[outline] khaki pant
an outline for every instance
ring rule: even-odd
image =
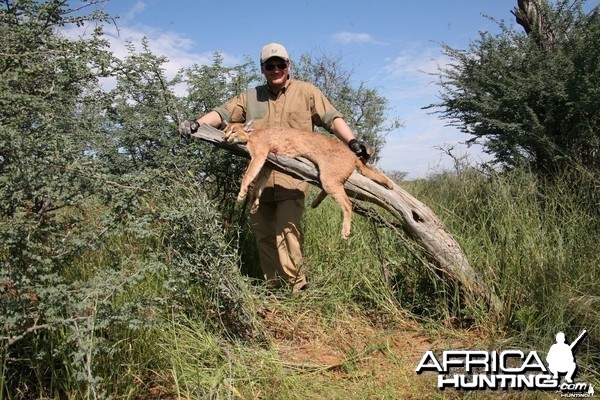
[[[265,280],[275,287],[279,287],[283,281],[289,284],[296,291],[306,284],[306,279],[303,269],[303,234],[301,226],[301,220],[304,207],[304,198],[294,198],[273,202],[261,202],[257,214],[251,214],[251,221],[255,234],[261,262],[261,266]]]

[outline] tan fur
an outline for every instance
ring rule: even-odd
[[[228,125],[224,130],[225,140],[230,143],[246,143],[251,157],[251,161],[243,178],[238,196],[239,201],[245,199],[249,186],[253,183],[251,212],[255,213],[258,209],[260,196],[266,184],[265,179],[259,179],[255,182],[270,152],[279,155],[283,155],[291,157],[303,157],[315,163],[319,171],[319,176],[323,190],[312,203],[313,208],[317,207],[328,194],[341,206],[343,214],[342,238],[347,239],[350,233],[351,224],[352,206],[342,186],[357,167],[364,176],[390,189],[393,189],[393,182],[388,178],[362,162],[345,144],[335,138],[312,132],[289,128],[279,127],[251,130],[252,120],[244,125],[237,123]]]

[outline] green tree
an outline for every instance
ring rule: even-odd
[[[169,260],[160,259],[159,263],[169,270],[166,278],[171,292],[167,300],[187,313],[205,314],[205,321],[212,321],[218,333],[230,334],[249,340],[262,340],[255,329],[246,301],[235,258],[228,254],[236,251],[222,235],[222,214],[229,211],[228,219],[237,211],[235,196],[244,164],[243,160],[195,139],[189,142],[175,135],[178,122],[194,113],[188,108],[200,106],[205,113],[254,79],[247,66],[223,67],[221,56],[217,53],[212,65],[202,66],[195,65],[180,71],[171,79],[166,76],[164,66],[168,59],[152,54],[148,41],[144,39],[139,54],[131,43],[128,58],[116,61],[117,87],[107,94],[108,100],[98,114],[106,116],[102,125],[106,131],[113,148],[106,147],[111,155],[117,155],[123,166],[112,173],[125,176],[119,180],[127,185],[119,194],[112,194],[113,216],[131,221],[123,227],[153,238],[173,255]],[[182,83],[187,89],[187,94],[178,98],[174,89]]]
[[[114,76],[116,80],[116,87],[104,94],[101,101],[96,102],[96,114],[102,118],[101,128],[105,133],[105,141],[98,146],[98,156],[113,174],[143,174],[148,171],[173,163],[189,161],[189,157],[179,157],[180,154],[186,154],[186,149],[177,142],[173,133],[174,127],[178,120],[179,101],[174,92],[174,87],[182,81],[180,73],[170,79],[166,76],[164,65],[168,60],[164,57],[154,55],[149,48],[149,41],[144,37],[139,52],[131,42],[127,44],[129,55],[121,60],[114,60]]]
[[[65,267],[84,252],[99,245],[103,227],[86,223],[83,209],[91,197],[106,186],[102,166],[94,157],[97,120],[95,114],[87,112],[89,104],[95,102],[99,94],[99,78],[108,76],[112,60],[100,28],[95,28],[89,38],[73,41],[66,38],[65,29],[107,19],[103,13],[95,11],[83,15],[83,9],[95,6],[99,1],[84,2],[79,9],[71,8],[68,1],[26,1],[3,1],[0,5],[0,241],[0,340],[4,379],[1,384],[11,388],[19,388],[12,378],[44,382],[45,378],[36,365],[55,362],[45,333],[54,328],[68,326],[75,329],[85,320],[82,316],[90,302],[83,301],[83,290],[73,291],[63,273]],[[83,373],[84,363],[73,363],[73,370],[91,385],[93,378]],[[64,342],[78,343],[78,339],[72,337]],[[63,347],[66,359],[70,357],[67,347]],[[77,355],[87,354],[80,346]],[[5,375],[6,367],[11,373]]]
[[[224,65],[222,55],[216,51],[211,65],[194,65],[182,71],[183,79],[186,85],[186,92],[180,99],[180,119],[195,119],[227,101],[260,81],[260,76],[254,64],[249,60],[239,65],[231,66]],[[210,197],[216,200],[226,221],[231,222],[242,217],[237,212],[236,200],[239,189],[239,177],[243,175],[246,165],[245,160],[240,157],[216,148],[212,145],[193,140],[197,157],[203,163],[196,170],[199,179],[206,184],[206,188],[210,193]]]
[[[576,166],[584,166],[596,171],[599,167],[600,130],[600,16],[597,7],[588,13],[584,12],[584,0],[561,0],[552,5],[542,0],[519,1],[520,8],[515,11],[518,20],[526,29],[525,33],[518,32],[500,22],[501,33],[494,35],[483,31],[467,50],[458,50],[445,45],[444,52],[452,61],[440,70],[441,102],[428,106],[443,108],[439,113],[452,124],[471,136],[470,143],[479,142],[495,157],[495,161],[509,167],[526,164],[542,174],[553,175]]]
[[[73,42],[58,34],[59,28],[69,24],[82,25],[103,15],[74,16],[66,1],[4,1],[0,9],[0,162],[0,236],[2,247],[0,254],[2,291],[12,287],[18,295],[3,298],[21,304],[23,312],[18,316],[2,305],[3,327],[13,334],[35,321],[36,316],[28,313],[32,306],[31,296],[47,301],[43,304],[50,306],[61,299],[52,286],[61,280],[54,274],[57,268],[87,246],[95,242],[90,231],[90,241],[81,240],[83,235],[73,241],[72,229],[79,223],[76,214],[66,215],[61,211],[79,205],[102,184],[86,172],[95,161],[88,156],[91,149],[90,128],[93,124],[93,117],[85,113],[85,104],[96,97],[98,77],[106,75],[111,58],[101,37],[101,32],[98,28],[89,39]]]
[[[102,1],[84,0],[77,6],[71,1],[0,1],[0,244],[0,397],[72,397],[99,398],[112,390],[110,378],[126,372],[119,370],[121,363],[110,363],[119,354],[119,336],[166,322],[144,318],[144,312],[182,314],[204,319],[216,333],[255,340],[255,332],[236,264],[236,252],[223,237],[221,221],[212,201],[189,171],[201,171],[206,149],[180,142],[174,132],[186,102],[174,95],[174,87],[184,79],[183,72],[170,79],[165,76],[165,59],[152,54],[145,40],[139,53],[131,45],[128,58],[117,60],[108,50],[101,26],[109,17],[93,8]],[[128,298],[128,293],[151,277],[160,289],[148,296],[139,292]],[[69,39],[73,31],[95,26],[91,35]],[[116,78],[116,88],[108,90],[101,86],[101,78]]]

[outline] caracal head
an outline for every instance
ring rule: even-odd
[[[248,142],[249,136],[254,129],[252,129],[253,119],[243,124],[241,123],[227,123],[223,131],[224,133],[224,139],[229,143],[244,143]]]

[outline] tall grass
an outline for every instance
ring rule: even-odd
[[[543,181],[526,172],[517,170],[509,173],[486,175],[473,171],[464,171],[459,174],[440,174],[427,180],[412,182],[408,185],[409,190],[436,211],[462,245],[472,265],[502,300],[503,312],[498,325],[488,323],[488,330],[497,329],[513,342],[540,348],[548,348],[554,341],[554,334],[559,331],[565,331],[568,339],[574,339],[584,328],[590,333],[581,353],[590,360],[598,355],[600,344],[600,223],[599,213],[600,186],[596,177],[586,174],[570,175],[549,181]]]
[[[505,346],[522,346],[544,351],[553,343],[555,332],[565,331],[569,340],[586,328],[590,336],[577,350],[578,364],[585,377],[597,381],[600,340],[600,222],[598,216],[598,185],[594,179],[580,178],[545,183],[522,171],[488,176],[474,171],[464,171],[459,174],[439,174],[428,179],[401,183],[406,189],[434,210],[463,248],[473,267],[503,302],[501,320],[491,319],[484,311],[457,309],[456,295],[440,276],[425,266],[416,245],[361,216],[353,217],[353,233],[347,242],[340,238],[341,214],[338,206],[330,199],[304,215],[306,265],[308,270],[310,289],[298,298],[285,292],[271,293],[251,276],[260,268],[246,222],[242,222],[242,234],[222,235],[207,218],[218,218],[215,213],[199,219],[198,193],[177,188],[164,197],[144,200],[147,208],[168,210],[173,204],[177,214],[159,213],[164,218],[150,224],[159,233],[138,237],[128,232],[112,238],[97,252],[64,269],[70,280],[85,282],[99,279],[109,263],[126,277],[139,272],[139,279],[132,280],[112,300],[112,306],[97,311],[100,316],[133,304],[138,310],[120,323],[117,318],[100,330],[87,330],[81,341],[86,341],[86,354],[76,347],[72,330],[49,330],[27,337],[32,352],[27,374],[20,377],[3,352],[1,363],[0,398],[18,399],[30,396],[53,398],[129,398],[170,396],[180,398],[262,398],[266,399],[404,397],[394,384],[365,384],[368,380],[361,376],[341,384],[317,364],[303,368],[281,358],[273,344],[278,334],[293,343],[296,330],[314,338],[349,329],[353,319],[382,331],[415,319],[435,326],[458,319],[477,326]],[[264,332],[267,343],[253,344],[237,338],[212,319],[224,304],[221,296],[231,294],[242,307],[257,312],[240,314]],[[350,377],[357,359],[369,356],[368,349],[350,350],[340,365]],[[216,286],[197,289],[197,275],[222,271],[224,278],[214,280]],[[194,243],[210,237],[223,243],[209,248],[194,248]],[[236,278],[230,276],[229,263],[242,265],[246,275]],[[260,315],[266,313],[279,316],[276,326]],[[81,376],[81,363],[91,366],[90,376]],[[204,254],[201,258],[183,258],[186,252]],[[219,269],[203,265],[220,259]],[[390,356],[387,363],[399,367],[397,360]],[[371,351],[386,352],[378,343]],[[185,212],[181,205],[190,203],[193,207]],[[173,293],[173,283],[179,285],[176,298]],[[199,229],[203,239],[189,231]],[[187,263],[176,264],[177,256]],[[226,252],[222,258],[215,251]],[[226,237],[239,238],[225,242]]]

